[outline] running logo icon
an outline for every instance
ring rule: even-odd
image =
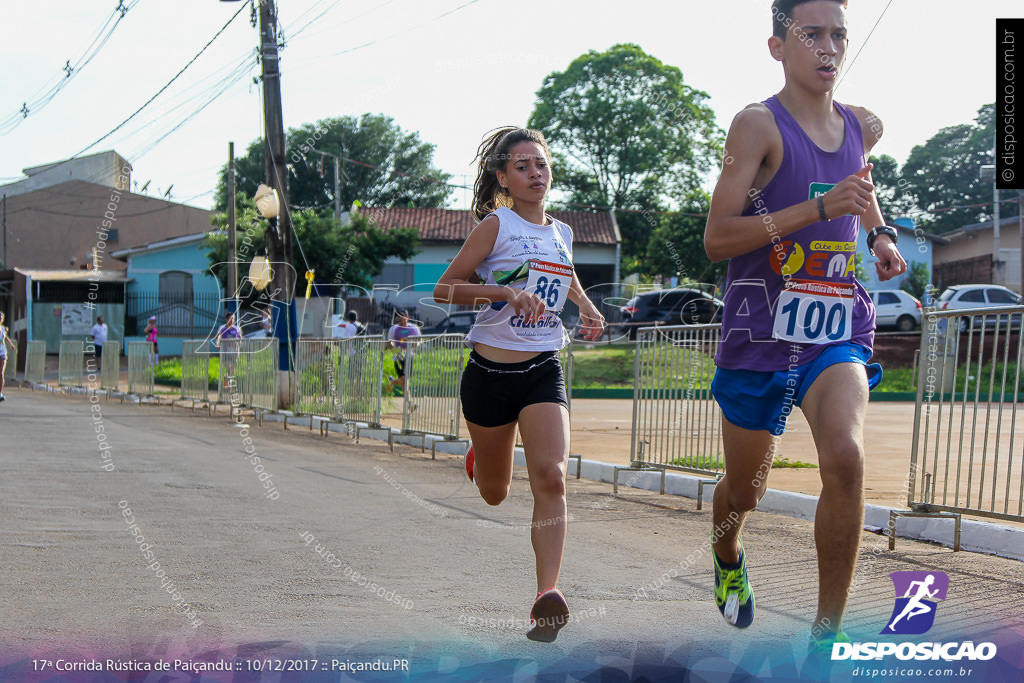
[[[910,635],[926,633],[933,625],[938,602],[945,600],[949,585],[949,577],[942,571],[903,571],[891,573],[896,595],[894,609],[887,625],[880,633]]]

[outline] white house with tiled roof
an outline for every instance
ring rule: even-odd
[[[377,208],[365,207],[360,209],[361,214],[370,218],[382,229],[415,228],[420,238],[420,252],[406,262],[393,257],[386,262],[382,274],[374,281],[378,299],[385,298],[397,305],[416,306],[424,322],[430,323],[444,315],[431,298],[434,286],[453,259],[477,222],[470,211],[433,208]],[[613,212],[547,211],[550,215],[573,228],[574,241],[573,248],[574,266],[584,288],[596,294],[611,295],[619,277],[619,252],[621,237]]]

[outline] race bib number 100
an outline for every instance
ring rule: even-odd
[[[529,265],[529,275],[526,290],[535,294],[543,300],[547,311],[558,312],[562,309],[568,296],[572,281],[573,271],[572,266],[535,260],[530,260]]]
[[[801,280],[790,280],[780,295],[774,316],[773,338],[807,344],[821,344],[846,341],[851,338],[855,285],[851,284]]]

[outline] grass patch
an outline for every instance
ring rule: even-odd
[[[635,347],[608,347],[574,350],[573,373],[572,388],[631,388],[633,384],[633,370],[635,354]]]
[[[700,456],[692,458],[676,458],[668,463],[674,466],[705,470],[718,471],[724,471],[725,467],[724,461],[720,458],[716,456]],[[790,468],[801,469],[805,468],[816,469],[817,465],[796,460],[791,460],[782,456],[776,456],[772,465],[772,469],[777,469]]]
[[[716,471],[723,471],[725,467],[724,461],[720,458],[716,456],[698,456],[689,458],[678,458],[671,460],[668,464],[673,466]]]
[[[816,469],[817,465],[796,460],[789,460],[788,458],[781,456],[776,456],[773,462],[772,467],[773,469],[778,468],[793,468],[800,469],[805,468]]]
[[[160,361],[154,368],[154,384],[166,386],[181,387],[182,375],[181,359],[176,357]],[[216,390],[218,386],[220,367],[219,358],[211,355],[208,360],[209,366],[209,378],[208,389]]]

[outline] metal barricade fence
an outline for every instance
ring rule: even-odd
[[[341,408],[340,393],[344,389],[338,385],[342,376],[341,371],[343,347],[341,339],[301,339],[296,342],[295,359],[295,393],[293,401],[293,410],[298,414],[309,415],[334,419],[341,419]]]
[[[276,338],[241,339],[237,359],[237,373],[240,378],[239,387],[243,397],[243,403],[250,407],[270,411],[276,411],[279,405],[278,388],[278,357],[280,345]]]
[[[7,342],[0,342],[0,344],[4,344],[7,348],[7,361],[4,370],[4,376],[5,382],[10,383],[15,382],[17,377],[18,355],[18,349],[16,345],[12,348],[5,343]]]
[[[403,410],[403,432],[435,435],[458,440],[461,420],[460,385],[463,368],[469,353],[462,334],[446,334],[432,337],[421,337],[409,342],[405,372],[407,380]]]
[[[45,370],[47,343],[41,340],[27,342],[27,350],[25,368],[25,381],[31,383],[41,384],[45,382]]]
[[[341,417],[350,422],[361,422],[375,428],[381,427],[383,392],[383,370],[384,358],[387,341],[381,336],[361,336],[342,340],[339,376],[341,380],[340,400],[341,404]]]
[[[181,367],[181,399],[196,402],[209,402],[209,376],[210,354],[208,340],[184,340],[182,344]]]
[[[1022,353],[1021,324],[1024,305],[966,311],[927,311],[922,331],[909,482],[908,506],[919,513],[959,513],[1024,522],[1024,433],[1016,428],[1018,405],[1024,399],[1021,372]]]
[[[59,351],[58,386],[81,387],[83,383],[84,359],[84,343],[80,341],[61,341]]]
[[[720,339],[720,324],[642,328],[638,331],[634,367],[634,398],[633,403],[631,460],[635,466],[674,469],[714,476],[724,473],[720,411],[711,394],[711,383],[715,371],[714,358]]]
[[[153,343],[145,341],[132,341],[127,344],[128,372],[128,393],[142,396],[152,396],[154,392],[154,373],[155,363]]]
[[[116,341],[107,341],[102,346],[102,351],[100,373],[100,389],[107,391],[119,391],[120,363],[120,342]]]

